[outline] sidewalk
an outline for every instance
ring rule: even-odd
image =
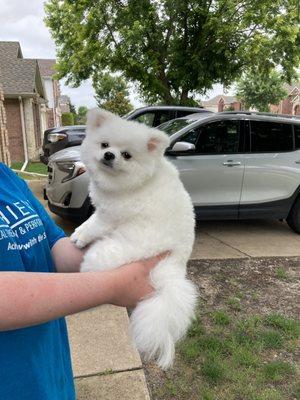
[[[73,315],[67,318],[73,368],[78,400],[150,400],[150,398],[140,357],[138,353],[133,347],[128,331],[129,321],[126,309],[107,305]],[[29,181],[29,186],[41,202],[45,205],[42,194],[43,181]],[[56,223],[65,229],[66,233],[70,233],[76,228],[74,224],[66,222],[51,214]]]
[[[67,318],[70,342],[72,351],[73,370],[74,374],[78,400],[150,400],[145,378],[139,354],[133,348],[128,332],[128,318],[126,309],[112,306],[102,306],[89,311],[84,312],[71,316]]]

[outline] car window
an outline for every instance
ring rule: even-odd
[[[300,149],[300,125],[294,125],[295,141],[295,147],[296,149]]]
[[[224,121],[219,121],[207,124],[203,126],[199,127],[200,135],[197,141],[196,148],[196,153],[207,154],[220,154],[237,153],[239,150],[239,121],[235,120],[226,120]]]
[[[177,132],[190,124],[194,123],[195,121],[196,120],[184,119],[175,119],[164,123],[157,127],[159,129],[165,132],[166,134],[171,135]]]
[[[175,111],[173,110],[160,110],[155,112],[155,116],[154,125],[152,126],[157,126],[159,125],[175,118]]]
[[[250,136],[251,152],[278,152],[293,151],[293,140],[292,125],[276,122],[254,121],[250,121]]]
[[[188,142],[194,144],[196,147],[197,140],[200,132],[199,129],[192,129],[192,130],[187,133],[188,134],[183,135],[180,139],[180,141]]]
[[[153,112],[147,112],[138,116],[135,120],[141,123],[143,123],[150,126],[153,126],[155,117],[155,113]]]

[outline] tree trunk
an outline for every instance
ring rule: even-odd
[[[168,80],[165,74],[165,70],[161,70],[158,76],[158,78],[162,84],[163,90],[162,96],[161,96],[166,105],[170,105],[174,104],[175,101],[171,94],[169,81]]]
[[[188,99],[188,94],[189,90],[186,88],[182,88],[180,99],[180,104],[184,105],[185,104],[187,103]]]

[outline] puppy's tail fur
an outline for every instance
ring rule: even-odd
[[[166,275],[169,268],[165,265],[165,270],[163,274],[161,268],[155,278],[155,269],[152,278],[156,291],[153,296],[140,302],[134,310],[131,316],[131,330],[136,347],[142,354],[146,360],[156,359],[158,365],[163,369],[167,369],[172,365],[175,353],[175,343],[184,336],[193,318],[198,294],[194,285],[181,273]]]

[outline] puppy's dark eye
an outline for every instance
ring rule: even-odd
[[[125,151],[126,152],[123,152],[121,153],[124,159],[128,160],[132,157],[129,153]]]
[[[106,142],[102,142],[101,144],[101,148],[105,148],[109,147],[109,143]]]

